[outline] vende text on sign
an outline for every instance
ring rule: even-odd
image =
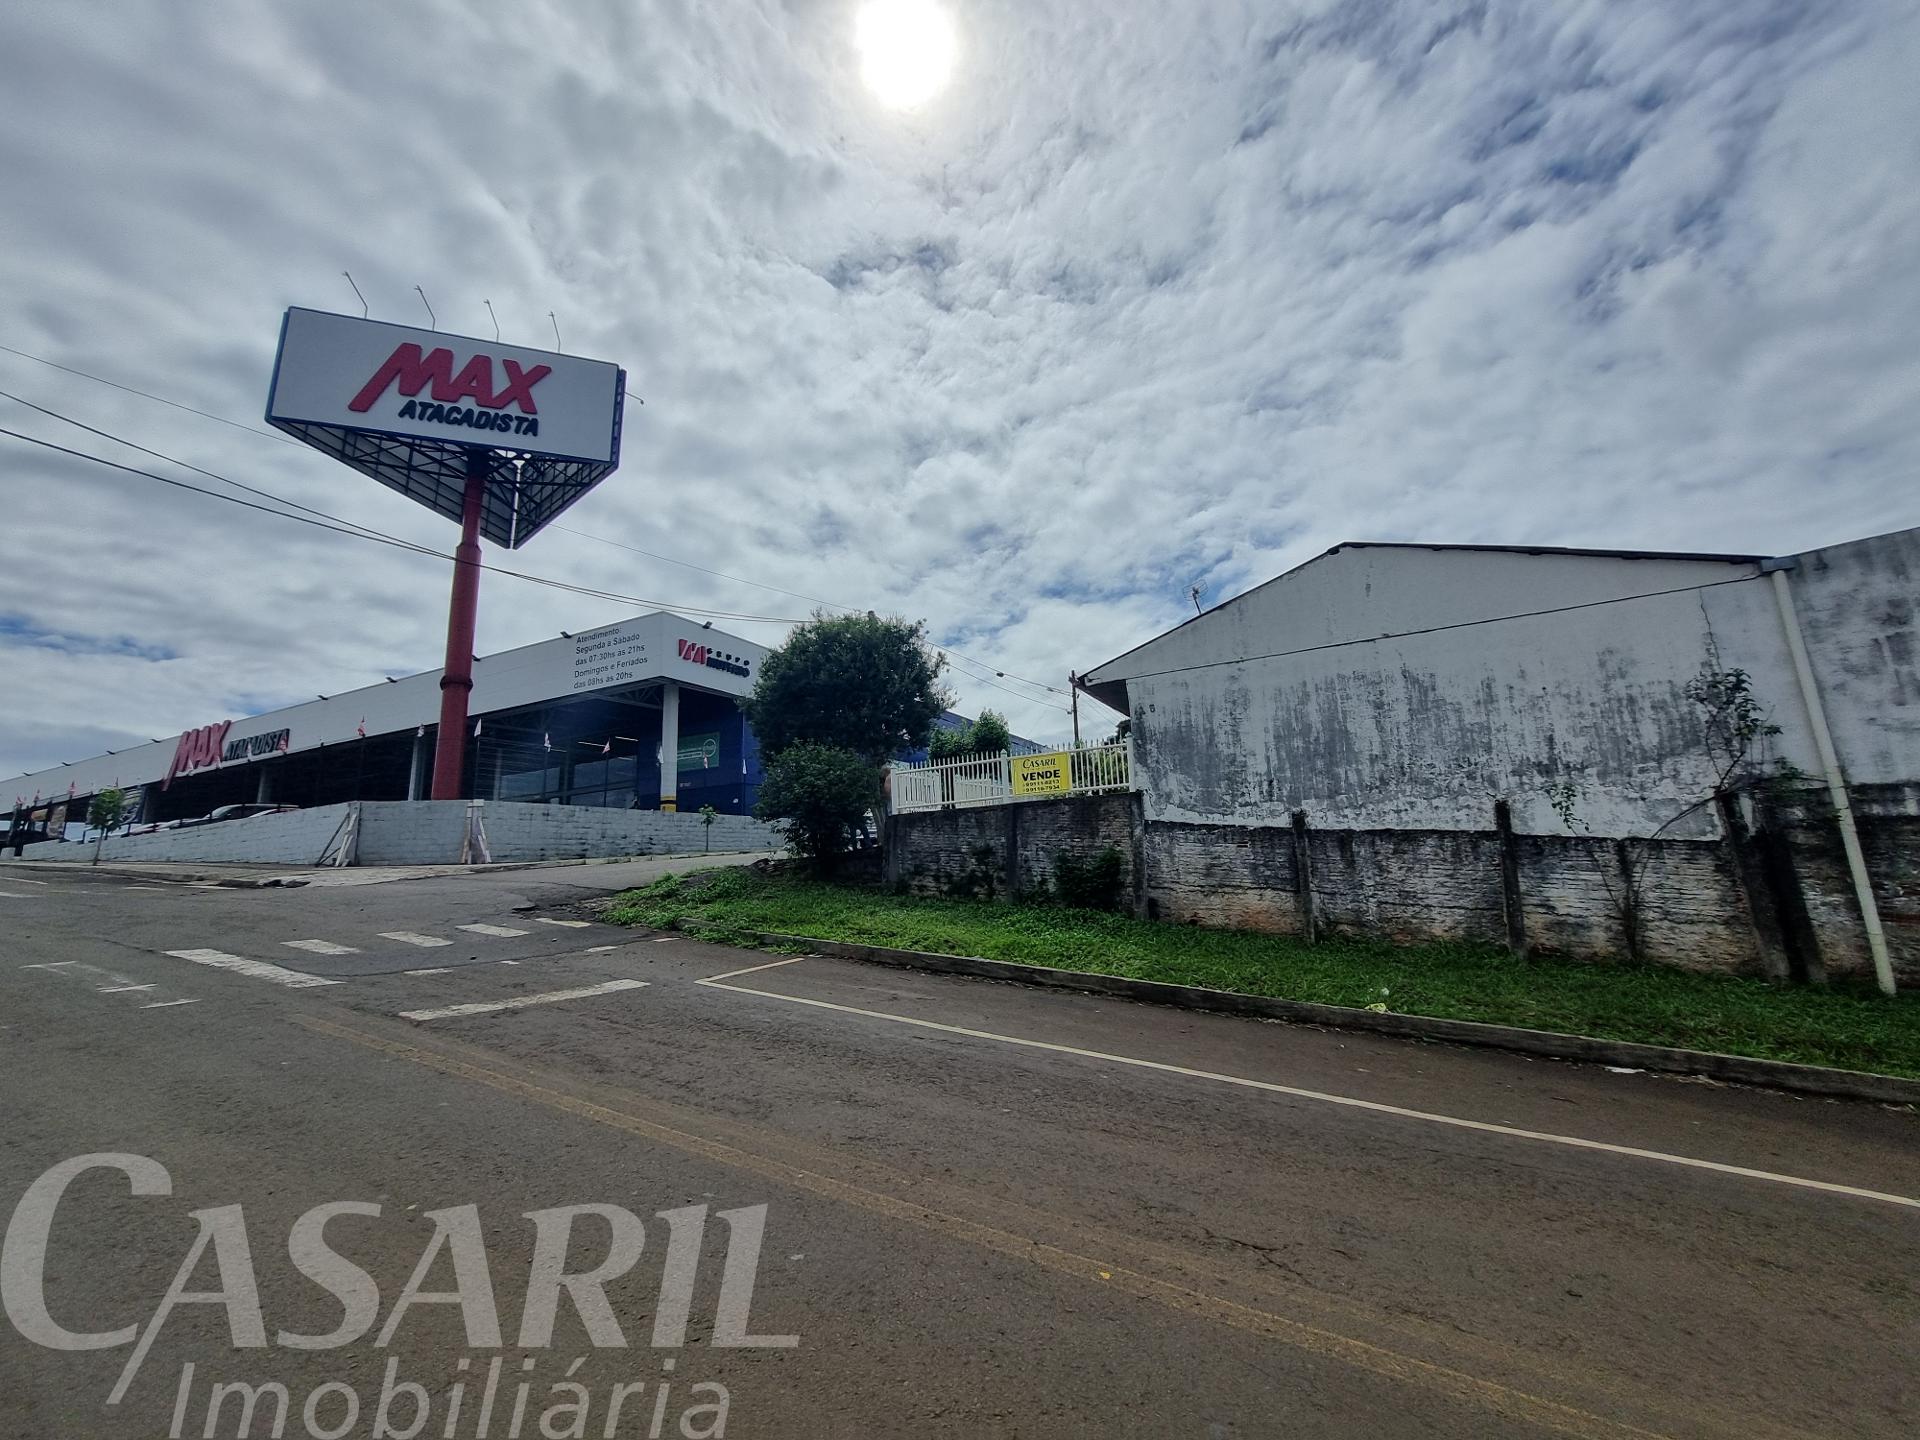
[[[1038,754],[1016,755],[1012,757],[1012,791],[1015,796],[1063,793],[1071,790],[1071,755],[1067,752],[1046,752]]]

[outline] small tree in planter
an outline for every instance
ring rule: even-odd
[[[127,797],[122,789],[109,787],[97,793],[90,803],[87,820],[88,825],[97,831],[95,848],[92,863],[98,865],[106,833],[120,824],[126,815]]]
[[[702,805],[699,812],[703,829],[704,844],[702,850],[710,854],[711,844],[711,830],[717,818],[717,812],[712,803]]]

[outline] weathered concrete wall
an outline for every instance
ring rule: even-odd
[[[1398,939],[1508,943],[1511,905],[1530,951],[1601,960],[1630,956],[1700,972],[1788,975],[1788,951],[1801,946],[1801,969],[1810,976],[1865,976],[1871,971],[1831,816],[1803,799],[1762,817],[1792,862],[1780,894],[1759,878],[1757,857],[1744,878],[1735,841],[1513,835],[1511,891],[1497,830],[1333,829],[1146,821],[1131,797],[1116,795],[899,816],[890,825],[888,876],[918,893],[1008,898],[1050,874],[1055,854],[1091,856],[1110,844],[1134,861],[1140,913],[1168,921],[1298,935],[1359,934]],[[1872,796],[1861,817],[1863,836],[1882,877],[1879,892],[1903,984],[1920,979],[1920,786]],[[1799,907],[1813,920],[1811,933],[1784,937],[1776,914]],[[1629,888],[1621,848],[1636,877]]]
[[[1361,546],[1342,548],[1208,613],[1093,672],[1094,688],[1124,682],[1133,724],[1135,771],[1149,820],[1272,826],[1305,809],[1320,828],[1476,830],[1494,798],[1507,800],[1520,834],[1569,834],[1547,798],[1550,784],[1569,782],[1578,789],[1576,834],[1716,838],[1716,812],[1703,804],[1718,777],[1700,711],[1685,689],[1705,668],[1747,670],[1758,702],[1783,732],[1762,742],[1762,755],[1816,774],[1819,765],[1770,582],[1755,563]],[[1910,531],[1803,555],[1791,580],[1843,763],[1856,784],[1920,780],[1920,628],[1913,598],[1920,575],[1920,531]]]
[[[893,817],[889,823],[885,874],[889,881],[917,893],[1002,898],[1032,893],[1053,883],[1055,858],[1062,854],[1089,860],[1111,845],[1129,862],[1136,893],[1141,882],[1139,797],[1131,794],[1111,794],[907,814]]]

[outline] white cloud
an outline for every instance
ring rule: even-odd
[[[1920,240],[1920,27],[1905,6],[1587,4],[955,5],[962,55],[950,89],[912,114],[886,111],[859,82],[850,3],[392,5],[24,6],[0,62],[0,341],[251,424],[259,416],[279,311],[291,303],[350,310],[349,268],[381,317],[418,320],[420,283],[446,328],[486,334],[490,298],[510,338],[545,345],[552,309],[572,350],[622,361],[646,407],[631,409],[622,471],[562,523],[808,595],[930,618],[940,637],[1002,670],[1055,684],[1181,618],[1194,582],[1215,602],[1347,537],[1783,551],[1920,522],[1914,424]],[[7,560],[0,567],[1,773],[438,661],[447,570],[0,441]],[[0,354],[0,386],[235,477],[428,544],[451,544],[444,524],[324,459]],[[790,616],[807,604],[553,530],[506,564],[645,597]],[[612,618],[625,608],[487,577],[481,643],[489,651]],[[1065,714],[964,679],[962,702],[1003,708],[1027,734],[1064,734]],[[163,646],[175,659],[48,649],[21,629]],[[150,464],[0,401],[0,424]]]

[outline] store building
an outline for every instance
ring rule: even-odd
[[[758,747],[737,701],[751,691],[767,648],[668,612],[657,612],[591,631],[574,633],[475,660],[463,794],[476,799],[651,810],[695,810],[710,804],[721,814],[750,815],[762,776]],[[430,795],[442,672],[437,669],[242,719],[218,720],[179,736],[0,782],[0,800],[38,810],[37,832],[81,825],[91,796],[111,786],[127,791],[133,816],[147,824],[207,815],[221,805],[265,803],[313,807],[355,800],[420,800]]]

